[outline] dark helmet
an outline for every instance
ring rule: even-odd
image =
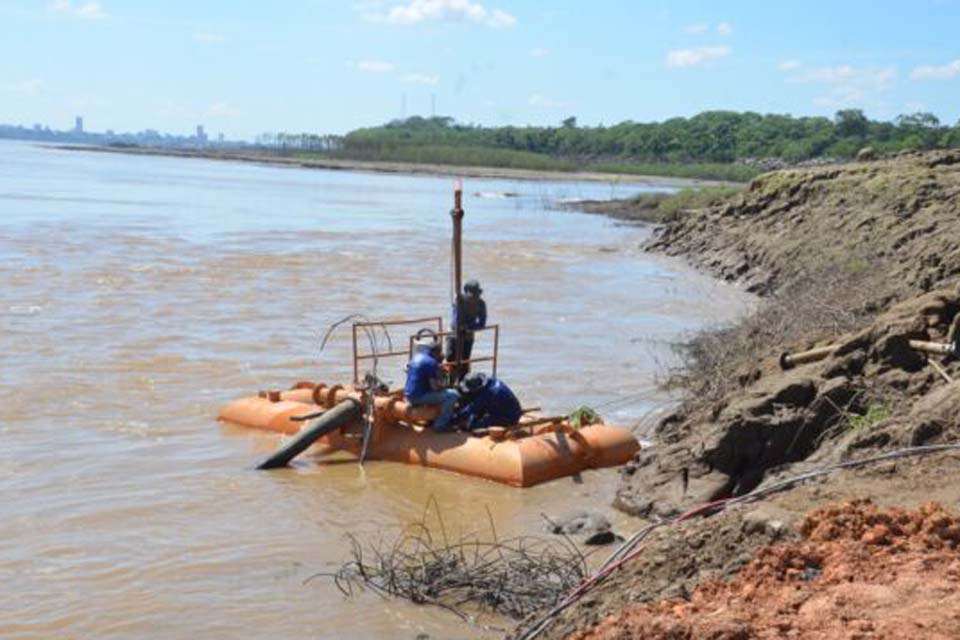
[[[471,279],[466,282],[463,287],[465,292],[473,294],[478,295],[482,294],[482,290],[480,284],[477,280]]]
[[[488,383],[488,377],[483,373],[477,372],[469,375],[465,378],[463,383],[465,388],[468,392],[476,392],[483,388]]]

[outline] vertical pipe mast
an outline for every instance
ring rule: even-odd
[[[456,317],[456,324],[453,328],[455,340],[455,362],[454,377],[458,377],[463,357],[463,345],[464,333],[461,328],[463,319],[462,298],[462,222],[464,215],[462,204],[462,184],[459,179],[455,181],[454,204],[451,214],[453,225],[453,248],[454,270],[454,282],[455,292],[454,301]]]

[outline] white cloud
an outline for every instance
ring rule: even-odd
[[[76,15],[81,18],[97,20],[106,17],[106,15],[99,4],[95,2],[90,2],[79,6],[76,8]]]
[[[538,48],[531,49],[531,55],[535,58],[542,58],[547,56],[550,54],[550,50],[545,48]]]
[[[10,84],[0,85],[0,88],[6,92],[25,97],[32,97],[36,96],[42,91],[43,85],[43,81],[39,79],[33,78]]]
[[[418,73],[404,75],[401,81],[410,83],[433,86],[438,84],[440,80],[439,76],[435,75],[422,74]]]
[[[490,9],[480,3],[469,0],[411,0],[407,3],[392,6],[384,13],[376,13],[369,16],[373,19],[401,25],[410,25],[428,21],[444,20],[449,21],[465,21],[496,28],[513,27],[517,22],[516,16],[499,9]]]
[[[516,17],[508,13],[498,9],[492,11],[491,17],[487,22],[488,25],[496,28],[507,27],[511,27],[515,25],[517,21]]]
[[[865,91],[859,88],[850,86],[839,86],[830,90],[828,94],[817,97],[813,101],[816,105],[833,109],[837,109],[854,106],[862,105],[867,97]]]
[[[859,69],[847,64],[819,67],[802,72],[789,79],[794,82],[807,83],[818,83],[851,87],[857,87],[862,89],[881,90],[889,88],[896,82],[899,73],[895,67],[889,67],[878,69]]]
[[[372,73],[384,73],[393,71],[395,67],[392,63],[376,60],[359,61],[356,66],[360,71]]]
[[[713,28],[711,24],[704,22],[695,23],[689,24],[683,27],[683,31],[688,34],[695,35],[703,35],[708,33]],[[733,32],[733,26],[728,22],[723,21],[717,24],[715,28],[716,33],[721,36],[730,36]]]
[[[793,75],[787,78],[789,82],[824,85],[825,93],[815,98],[814,103],[819,106],[833,108],[841,108],[870,105],[877,106],[877,94],[891,88],[897,81],[899,73],[896,67],[890,67],[870,69],[854,67],[848,64],[842,64],[805,69],[801,66],[792,66],[785,71],[792,71]]]
[[[199,43],[208,44],[222,44],[226,41],[226,37],[221,34],[213,32],[202,31],[193,33],[193,40]]]
[[[777,67],[780,71],[787,72],[791,72],[799,70],[802,66],[802,63],[798,60],[794,59],[788,59],[790,60],[785,60],[779,63]]]
[[[51,12],[83,19],[88,20],[98,20],[108,17],[99,2],[91,1],[74,4],[73,0],[56,0],[48,7]]]
[[[667,63],[668,67],[680,68],[708,64],[729,55],[732,50],[726,46],[707,46],[689,49],[673,50],[668,52]]]
[[[240,115],[239,109],[226,102],[218,102],[211,105],[206,111],[206,116],[216,118],[232,118]]]
[[[949,63],[942,65],[922,65],[913,69],[910,75],[911,78],[916,80],[921,79],[947,79],[960,76],[960,58]]]

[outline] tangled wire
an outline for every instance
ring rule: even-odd
[[[483,613],[496,613],[520,620],[537,611],[554,606],[567,593],[582,582],[588,574],[586,559],[569,539],[548,540],[530,535],[499,540],[494,529],[491,542],[467,537],[451,542],[442,526],[438,540],[422,522],[406,528],[396,540],[364,543],[351,534],[352,558],[333,574],[320,574],[331,578],[345,596],[353,596],[356,589],[368,588],[383,596],[402,597],[415,603],[441,606],[468,621],[473,621],[467,610]]]

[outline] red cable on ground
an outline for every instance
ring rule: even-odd
[[[562,610],[578,599],[582,594],[596,583],[605,579],[618,568],[631,561],[643,551],[645,547],[641,546],[588,579],[583,582],[568,595],[557,607]],[[685,512],[658,526],[668,526],[678,523],[715,508],[724,506],[735,498],[727,498],[700,505]]]
[[[838,470],[853,468],[876,462],[910,456],[941,452],[960,449],[960,442],[940,445],[926,445],[906,448],[871,457],[838,463],[779,482],[763,489],[759,489],[744,495],[717,500],[697,506],[669,520],[652,525],[645,530],[637,545],[651,532],[660,527],[673,525],[715,508],[721,508],[733,503],[742,503],[758,499],[793,484]],[[644,551],[644,546],[639,546],[627,555],[615,561],[581,584],[556,605],[535,625],[514,640],[531,640],[542,632],[555,616],[577,601],[586,591],[607,577],[614,571],[639,556]]]

